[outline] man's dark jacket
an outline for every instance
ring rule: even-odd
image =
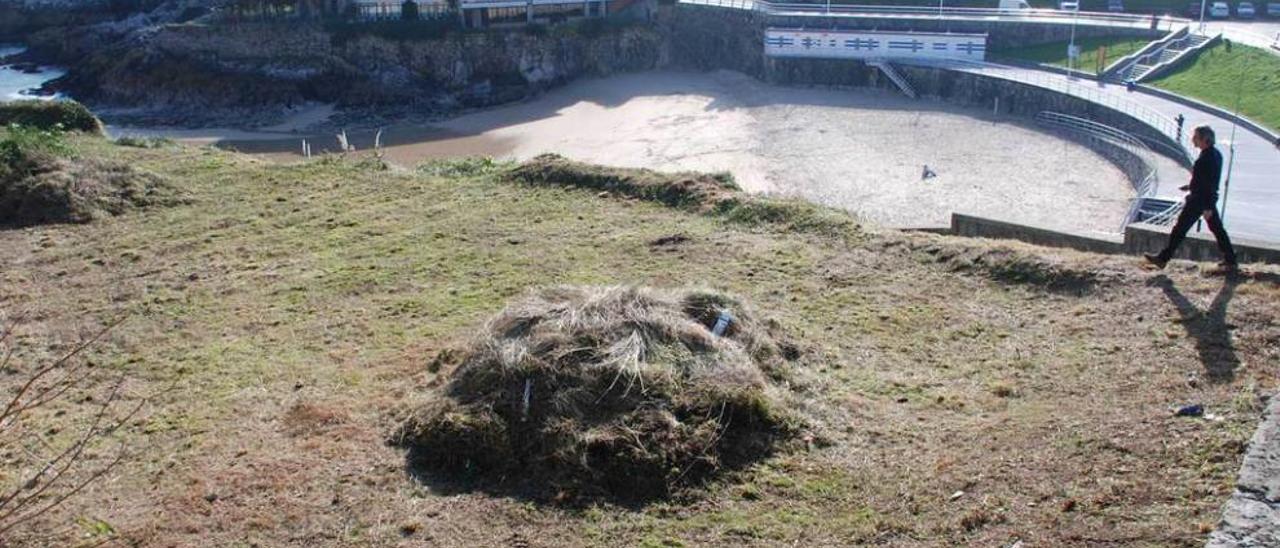
[[[1202,150],[1198,158],[1194,163],[1187,202],[1187,206],[1200,209],[1205,209],[1217,205],[1219,184],[1223,161],[1221,153],[1215,148],[1211,146]]]

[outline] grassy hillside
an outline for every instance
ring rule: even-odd
[[[15,371],[49,358],[114,318],[127,317],[85,356],[98,367],[125,375],[127,399],[151,395],[141,414],[114,435],[134,450],[119,468],[12,540],[21,546],[113,536],[144,545],[641,545],[1008,545],[1019,539],[1032,546],[1137,545],[1200,546],[1219,514],[1260,411],[1259,397],[1275,391],[1280,367],[1280,277],[1268,267],[1231,281],[1201,273],[1197,265],[1176,262],[1165,275],[1140,271],[1135,260],[860,227],[845,216],[765,201],[743,208],[673,207],[633,197],[626,187],[580,189],[569,180],[512,182],[502,166],[482,162],[435,164],[417,172],[384,169],[375,161],[328,158],[285,166],[209,149],[123,147],[81,136],[72,140],[83,155],[115,158],[158,174],[189,193],[189,203],[126,213],[90,223],[0,231],[0,311],[25,314],[15,337]],[[807,450],[785,453],[671,500],[634,507],[564,505],[417,481],[406,473],[403,451],[386,444],[398,407],[438,380],[430,365],[440,351],[467,340],[508,301],[535,287],[565,283],[711,287],[747,298],[800,341],[816,384],[808,395],[827,434]],[[33,431],[58,437],[89,418],[94,400],[75,400],[29,418]],[[1221,421],[1171,417],[1171,405],[1200,402]],[[11,486],[20,454],[0,460],[0,485]],[[5,374],[0,381],[9,391],[22,375]]]
[[[1241,114],[1274,130],[1280,131],[1280,57],[1257,48],[1235,44],[1219,43],[1200,54],[1194,61],[1151,83],[1155,86],[1204,101],[1234,112],[1238,108]]]
[[[1095,38],[1082,38],[1075,43],[1081,47],[1081,54],[1074,68],[1086,72],[1098,72],[1099,57],[1102,53],[1102,48],[1106,47],[1105,62],[1108,65],[1139,50],[1150,41],[1128,37],[1097,37]],[[1067,54],[1068,42],[1062,41],[1003,50],[998,50],[991,52],[998,57],[1005,57],[1040,63],[1066,67],[1068,62]]]

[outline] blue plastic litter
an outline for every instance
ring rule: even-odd
[[[1198,417],[1203,415],[1204,411],[1203,406],[1198,404],[1188,405],[1180,407],[1175,414],[1177,416],[1183,416]]]

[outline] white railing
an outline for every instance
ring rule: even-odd
[[[1181,212],[1184,206],[1184,202],[1176,202],[1171,206],[1157,214],[1142,221],[1147,224],[1162,226],[1168,226],[1172,225]]]
[[[1017,9],[868,5],[823,3],[778,3],[765,0],[678,0],[683,4],[712,6],[759,11],[772,15],[859,16],[880,17],[991,20],[1017,22],[1048,22],[1094,24],[1140,28],[1155,28],[1166,26],[1170,29],[1179,24],[1188,24],[1189,20],[1175,17],[1095,12],[1077,12],[1043,9]]]
[[[1042,125],[1066,132],[1108,146],[1116,147],[1135,157],[1141,164],[1141,170],[1137,178],[1130,179],[1136,194],[1120,226],[1120,232],[1136,218],[1144,199],[1153,196],[1158,192],[1159,176],[1153,152],[1142,140],[1118,129],[1087,119],[1055,112],[1043,111],[1036,115],[1035,120]],[[1162,216],[1168,212],[1163,212],[1156,217]]]
[[[1100,90],[1097,82],[1079,80],[1051,72],[1021,69],[994,63],[958,60],[920,61],[898,59],[899,64],[915,64],[953,70],[961,70],[1049,89],[1085,100],[1125,114],[1169,137],[1175,142],[1180,142],[1177,124],[1175,120],[1150,108],[1116,94]],[[1187,157],[1186,150],[1156,139],[1142,139],[1150,146],[1159,147],[1179,158]]]

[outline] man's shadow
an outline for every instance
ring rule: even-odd
[[[1165,294],[1178,309],[1181,315],[1180,321],[1189,335],[1194,338],[1200,359],[1204,366],[1208,377],[1213,382],[1229,382],[1233,379],[1240,362],[1234,350],[1230,328],[1226,320],[1227,307],[1234,294],[1236,288],[1243,280],[1240,276],[1228,275],[1209,307],[1203,311],[1199,308],[1177,289],[1168,277],[1161,275],[1154,279],[1152,284],[1160,287]]]

